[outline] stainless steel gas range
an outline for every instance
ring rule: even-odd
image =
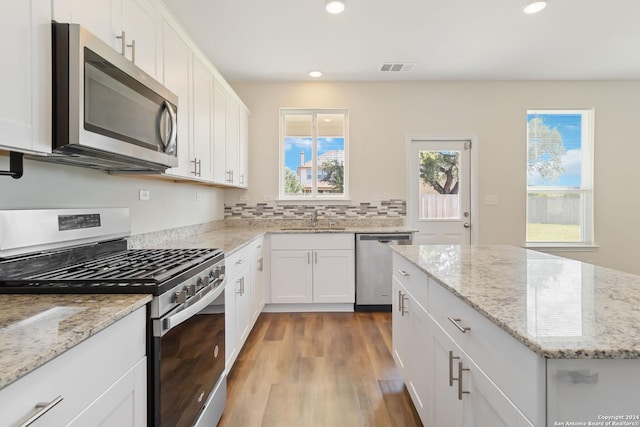
[[[224,253],[218,249],[127,249],[126,237],[130,234],[128,208],[104,208],[100,209],[76,209],[10,210],[0,211],[0,293],[146,293],[154,295],[148,311],[147,341],[148,365],[148,426],[214,426],[219,420],[226,402],[225,351],[225,278]]]

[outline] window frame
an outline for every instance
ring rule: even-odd
[[[329,109],[317,108],[310,109],[292,108],[280,108],[279,120],[279,124],[278,185],[278,201],[295,202],[325,202],[329,201],[334,202],[349,202],[349,110],[346,108],[333,108]],[[312,152],[311,150],[312,164],[311,174],[312,180],[312,188],[311,195],[287,195],[285,192],[285,140],[286,136],[285,127],[285,119],[287,115],[312,115]],[[318,188],[317,141],[317,116],[323,114],[342,114],[344,118],[344,160],[343,169],[343,193],[338,195],[335,193],[320,193]]]
[[[577,114],[581,115],[581,178],[580,187],[540,186],[529,186],[527,176],[526,185],[525,234],[526,247],[571,250],[596,248],[594,222],[594,175],[595,113],[593,108],[569,108],[565,109],[553,108],[535,108],[526,110],[526,160],[528,164],[529,148],[529,123],[528,116],[532,114],[548,115]],[[580,241],[528,241],[529,215],[529,197],[530,193],[543,193],[563,195],[574,194],[579,194],[581,199],[580,232]]]

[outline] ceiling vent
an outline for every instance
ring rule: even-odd
[[[416,65],[415,63],[381,63],[379,67],[379,71],[386,72],[400,72],[398,71],[407,72],[412,71]]]

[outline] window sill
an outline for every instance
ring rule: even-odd
[[[352,201],[349,199],[319,199],[316,198],[312,199],[278,199],[275,201],[277,205],[349,205]]]
[[[593,244],[566,244],[558,243],[560,244],[538,243],[528,243],[523,246],[527,249],[531,249],[546,252],[594,252],[598,250],[600,246]]]

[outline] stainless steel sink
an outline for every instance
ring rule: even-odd
[[[281,230],[284,231],[320,231],[318,232],[325,231],[332,231],[336,230],[338,231],[345,230],[345,228],[343,227],[282,227]]]

